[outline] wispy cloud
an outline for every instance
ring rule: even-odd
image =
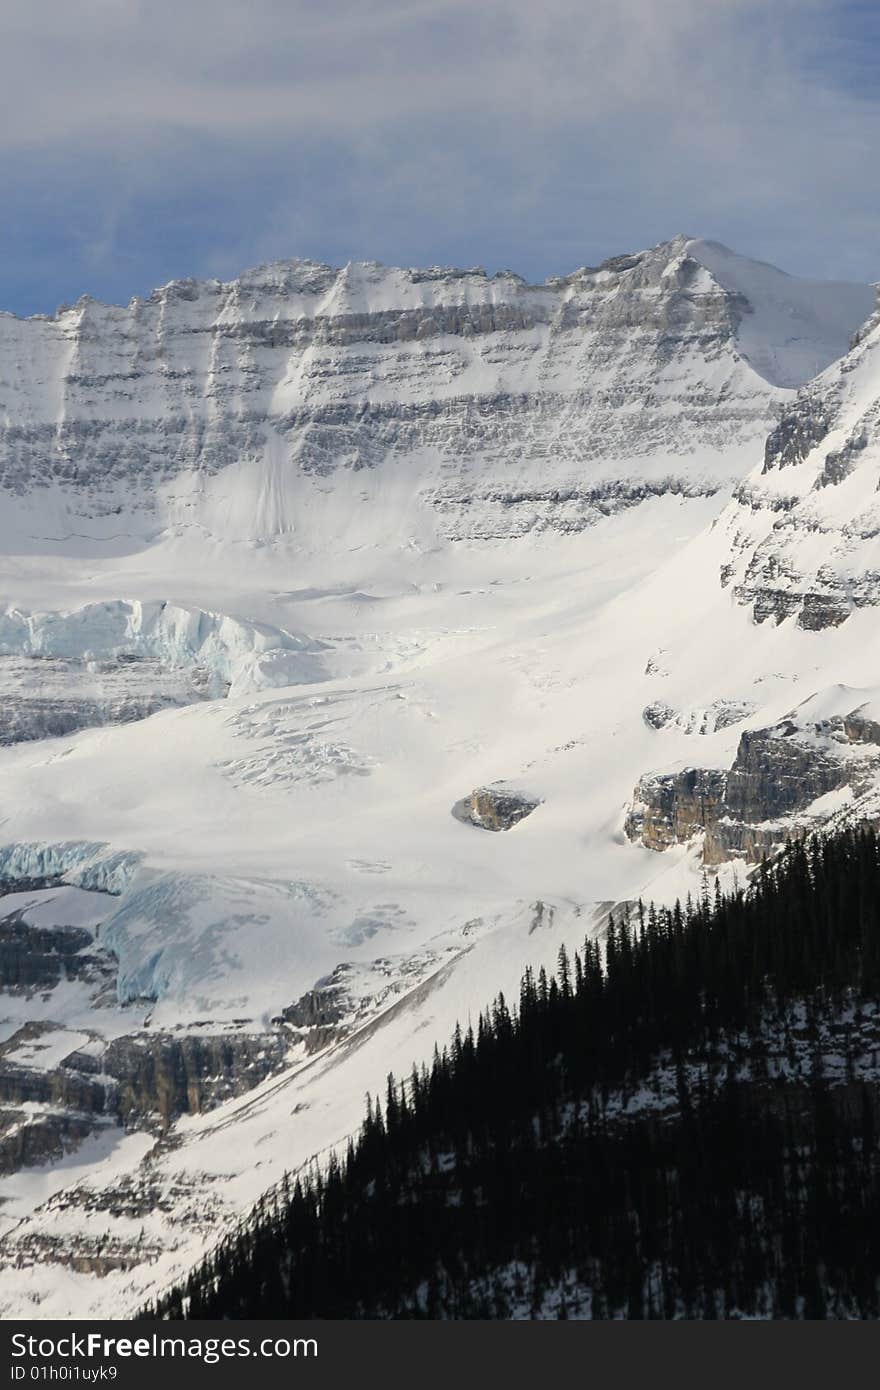
[[[803,271],[880,277],[880,191],[870,173],[880,131],[879,40],[870,5],[823,0],[674,0],[445,0],[162,0],[4,0],[0,53],[0,167],[11,213],[0,236],[2,301],[41,308],[78,273],[84,288],[117,296],[174,273],[226,271],[267,255],[374,256],[391,260],[479,260],[542,275],[682,229],[715,236]]]

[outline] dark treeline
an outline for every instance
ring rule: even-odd
[[[746,892],[703,891],[700,901],[670,910],[639,907],[609,924],[604,952],[590,939],[571,958],[561,949],[555,977],[527,971],[514,1009],[502,997],[470,1028],[404,1081],[389,1077],[386,1097],[369,1101],[363,1128],[343,1159],[290,1180],[151,1313],[167,1318],[591,1316],[595,1317],[876,1316],[880,1313],[880,1162],[877,1077],[857,1081],[852,1054],[880,996],[880,845],[870,829],[792,845],[776,865],[760,869]],[[768,1040],[796,1035],[810,1062],[778,1075],[766,1071]],[[847,1084],[831,1085],[824,1073],[831,1034],[847,1054]],[[673,1077],[671,1107],[644,1103],[663,1069]]]

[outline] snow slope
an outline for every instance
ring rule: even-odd
[[[85,898],[78,919],[113,970],[113,991],[83,975],[38,994],[0,995],[5,1036],[33,1021],[87,1042],[99,1064],[112,1040],[243,1034],[287,1039],[285,1061],[249,1092],[156,1131],[98,1127],[65,1157],[5,1177],[0,1306],[8,1316],[125,1314],[182,1270],[280,1174],[342,1139],[359,1121],[365,1092],[422,1057],[500,989],[515,994],[523,966],[554,963],[559,947],[600,929],[607,904],[640,894],[668,898],[700,881],[696,851],[683,845],[657,855],[623,835],[625,808],[640,775],[679,762],[729,763],[743,727],[761,728],[836,681],[867,691],[877,685],[869,608],[837,628],[759,625],[718,578],[731,553],[724,511],[732,488],[761,457],[764,436],[815,353],[826,361],[869,309],[873,294],[809,288],[706,244],[682,239],[537,288],[509,276],[283,264],[225,286],[177,284],[124,311],[86,304],[48,321],[3,321],[4,340],[29,364],[40,393],[11,373],[4,478],[31,530],[0,557],[9,651],[131,655],[212,666],[230,691],[141,720],[0,748],[0,880],[63,877]],[[489,835],[451,814],[462,796],[499,782],[526,787],[541,804],[509,832]],[[341,1007],[326,1035],[275,1021],[330,983]],[[74,909],[48,888],[37,903],[41,928]],[[47,518],[80,531],[76,545],[34,539]],[[684,715],[652,728],[642,711],[659,702]],[[43,1061],[61,1067],[64,1042],[45,1033]],[[20,1036],[12,1056],[34,1067],[35,1044]],[[788,338],[779,325],[787,301],[800,327]],[[187,422],[161,433],[173,399]],[[731,725],[716,713],[737,706],[744,717]],[[78,474],[61,470],[60,440]]]

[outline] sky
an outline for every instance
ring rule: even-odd
[[[802,275],[880,281],[880,3],[872,0],[385,0],[3,0],[0,17],[0,307],[19,313],[48,312],[85,294],[121,303],[175,277],[233,275],[268,259],[307,256],[337,264],[353,259],[511,268],[535,281],[684,233],[711,238]]]

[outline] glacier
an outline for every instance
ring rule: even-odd
[[[89,604],[70,612],[29,613],[12,608],[0,614],[0,655],[67,658],[85,662],[154,659],[171,671],[183,666],[205,671],[207,691],[215,697],[229,693],[236,695],[263,688],[316,682],[322,678],[321,643],[260,624],[160,601],[119,600]]]

